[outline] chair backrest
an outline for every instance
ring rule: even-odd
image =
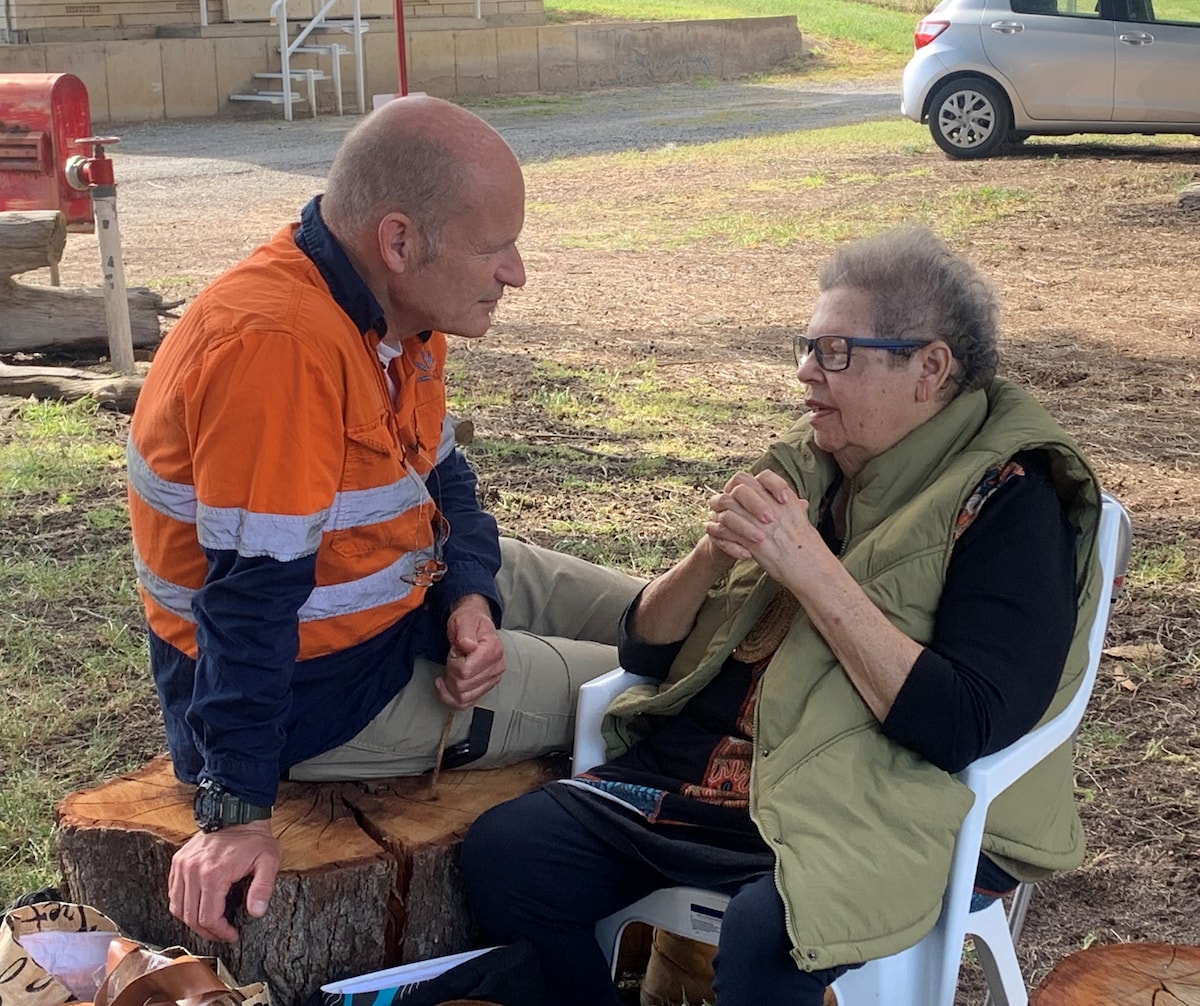
[[[974,792],[977,798],[958,833],[942,913],[934,929],[912,948],[846,973],[835,985],[840,1006],[953,1006],[965,934],[980,931],[969,924],[969,909],[988,808],[996,796],[1063,744],[1070,742],[1081,721],[1096,678],[1113,599],[1122,587],[1131,536],[1129,517],[1118,501],[1104,493],[1097,548],[1102,574],[1101,592],[1088,636],[1088,661],[1076,694],[1058,715],[1001,751],[976,761],[957,777]],[[721,915],[728,898],[692,888],[672,888],[658,891],[597,924],[597,938],[612,963],[621,931],[631,920],[645,921],[715,945],[719,936]],[[576,772],[595,764],[601,716],[611,697],[625,687],[643,680],[617,670],[583,687],[577,721],[577,752],[587,751]],[[1011,956],[1011,938],[1002,922],[998,928]],[[589,688],[595,691],[589,702],[583,701]]]
[[[992,801],[1009,786],[1063,744],[1070,743],[1079,726],[1096,679],[1113,600],[1122,585],[1129,552],[1131,534],[1129,518],[1120,502],[1103,493],[1097,547],[1102,576],[1100,595],[1088,635],[1088,661],[1078,689],[1068,705],[1059,714],[1004,749],[976,761],[957,776],[977,797],[958,833],[941,917],[933,930],[914,947],[850,973],[839,984],[839,1005],[846,1006],[887,1002],[893,1006],[953,1006],[964,936],[969,931],[968,916],[987,813]],[[915,997],[897,992],[915,986]]]

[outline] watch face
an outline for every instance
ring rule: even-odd
[[[200,829],[206,832],[218,830],[223,823],[221,812],[224,793],[222,787],[210,780],[203,780],[197,788],[194,798],[193,808],[195,821]]]

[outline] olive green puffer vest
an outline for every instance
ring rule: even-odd
[[[886,957],[916,943],[937,921],[957,830],[974,798],[961,783],[917,754],[887,739],[822,639],[801,610],[760,681],[751,782],[751,816],[777,856],[776,874],[798,967],[810,970]],[[870,462],[852,482],[842,561],[866,593],[897,628],[921,644],[930,641],[959,511],[986,472],[1026,449],[1044,449],[1064,510],[1077,532],[1077,581],[1080,616],[1060,684],[1047,718],[1066,706],[1086,665],[1086,637],[1100,587],[1094,543],[1100,504],[1095,478],[1078,449],[1036,401],[1012,383],[997,379],[987,389],[963,394],[890,450]],[[610,744],[626,745],[642,733],[641,714],[673,715],[721,669],[779,588],[753,562],[742,562],[711,591],[663,686],[635,688],[613,701],[607,725]],[[990,812],[984,846],[1011,873],[1028,879],[1079,864],[1084,841],[1074,804],[1070,749],[1063,748],[998,799]],[[760,459],[755,470],[771,468],[790,480],[802,498],[818,501],[837,474],[832,458],[812,445],[806,417]]]

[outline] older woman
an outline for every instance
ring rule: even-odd
[[[951,773],[1013,741],[1067,701],[1084,667],[1086,617],[1095,606],[1098,488],[1080,451],[1029,394],[996,377],[995,296],[973,269],[927,230],[912,228],[841,246],[820,273],[820,294],[806,333],[794,341],[808,413],[747,472],[736,474],[714,498],[703,537],[680,563],[648,585],[623,616],[622,666],[662,682],[618,697],[610,709],[624,753],[581,777],[551,785],[487,813],[471,829],[462,854],[468,889],[479,919],[495,938],[533,941],[554,1003],[617,1004],[592,928],[596,920],[656,888],[687,882],[732,893],[714,966],[717,1006],[774,1003],[818,1006],[825,986],[853,964],[897,952],[919,940],[938,918],[955,832],[972,799]],[[993,895],[1081,860],[1082,836],[1072,800],[1069,751],[1015,786],[994,806],[976,883]]]

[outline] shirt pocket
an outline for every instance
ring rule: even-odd
[[[330,518],[329,546],[338,555],[352,557],[382,550],[392,554],[390,558],[415,546],[415,519],[406,513],[418,502],[413,478],[401,464],[394,435],[384,421],[376,421],[347,429],[344,465],[340,487]]]

